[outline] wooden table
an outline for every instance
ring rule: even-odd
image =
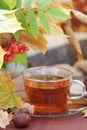
[[[23,128],[23,130],[87,130],[87,118],[83,118],[82,115],[82,113],[77,114],[72,116],[63,117],[55,118],[42,118],[32,117],[31,120],[30,124],[27,128]],[[13,123],[12,123],[5,129],[8,130],[18,130],[20,129],[16,128],[15,127]],[[0,130],[4,130],[2,129],[0,128]]]

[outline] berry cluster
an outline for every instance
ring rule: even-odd
[[[25,46],[25,44],[21,43],[14,42],[16,43],[11,43],[9,47],[7,48],[3,48],[5,52],[6,51],[7,52],[4,57],[4,61],[7,63],[9,63],[13,60],[14,60],[15,55],[20,54],[22,54],[29,50],[29,47]]]

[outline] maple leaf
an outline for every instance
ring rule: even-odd
[[[16,86],[14,82],[12,81],[7,72],[2,72],[4,73],[0,73],[0,108],[2,109],[13,108],[14,107],[21,108],[21,107],[23,104],[23,102],[21,98],[17,96],[14,92],[15,86]]]
[[[0,26],[1,24],[0,29],[0,33],[14,33],[19,30],[23,30],[22,26],[21,28],[21,24],[17,19],[17,18],[15,14],[17,10],[18,9],[14,10],[0,10]]]

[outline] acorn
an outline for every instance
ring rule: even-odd
[[[28,127],[30,123],[31,119],[30,115],[28,115],[30,114],[22,111],[21,113],[20,111],[18,112],[13,115],[13,119],[12,120],[16,127],[23,128],[24,127]]]

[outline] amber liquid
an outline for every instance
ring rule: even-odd
[[[67,112],[67,98],[69,87],[69,80],[62,80],[61,82],[62,77],[54,76],[48,76],[44,75],[46,76],[39,76],[30,78],[26,78],[25,81],[25,85],[28,101],[29,103],[34,105],[35,107],[35,109],[34,114],[39,115],[50,115],[59,114],[63,113],[62,114]],[[33,79],[37,79],[42,80],[38,82]],[[51,80],[55,79],[54,80],[54,81]]]

